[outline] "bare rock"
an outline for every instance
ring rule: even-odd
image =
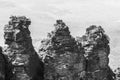
[[[8,75],[12,76],[10,78],[10,80],[43,80],[43,78],[44,66],[42,62],[39,58],[39,57],[35,51],[32,44],[32,40],[30,36],[29,26],[31,23],[30,19],[29,19],[24,16],[20,16],[16,17],[17,16],[11,16],[10,19],[9,23],[5,26],[4,31],[4,36],[6,47],[4,49],[4,55],[6,55],[8,59],[8,64],[9,72],[10,72],[12,73]]]
[[[45,80],[79,80],[84,77],[85,63],[85,59],[83,55],[78,48],[77,44],[75,40],[70,34],[70,32],[68,26],[66,26],[66,24],[61,20],[57,20],[55,25],[53,26],[55,26],[55,30],[50,33],[48,33],[48,38],[44,40],[41,41],[42,44],[39,50],[40,56],[41,56],[43,61],[45,65],[45,76],[44,74]]]
[[[115,80],[113,79],[114,77],[113,73],[108,64],[109,63],[109,59],[108,57],[110,53],[109,40],[108,36],[105,33],[105,32],[101,26],[98,26],[98,27],[94,25],[91,26],[86,29],[86,34],[84,35],[80,38],[77,39],[78,43],[81,43],[83,48],[84,48],[84,53],[85,51],[84,55],[86,59],[86,80]]]

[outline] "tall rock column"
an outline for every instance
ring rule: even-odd
[[[108,57],[110,53],[109,40],[108,36],[105,33],[105,32],[101,26],[98,26],[98,27],[94,25],[91,26],[86,29],[86,34],[80,38],[78,39],[79,43],[81,43],[83,48],[84,48],[85,53],[84,55],[86,59],[86,80],[113,80],[114,76],[114,74],[110,68],[108,64],[109,63],[109,59]]]
[[[17,16],[11,16],[10,19],[9,23],[4,27],[4,37],[6,46],[4,50],[4,55],[6,55],[8,59],[8,61],[9,67],[8,67],[10,72],[12,73],[7,75],[11,76],[10,77],[10,80],[43,80],[43,74],[44,70],[42,61],[39,58],[39,57],[35,51],[32,44],[32,40],[30,36],[29,26],[31,23],[30,19],[29,19],[24,16],[20,16],[16,17]]]
[[[84,76],[85,65],[84,61],[85,59],[83,55],[81,54],[83,54],[78,48],[77,44],[75,40],[70,34],[70,32],[68,26],[66,26],[66,24],[61,20],[57,20],[55,25],[53,26],[55,26],[55,30],[50,33],[48,33],[48,38],[41,41],[42,44],[39,50],[40,56],[41,56],[43,61],[44,61],[45,66],[45,70],[44,74],[45,72],[44,78],[45,76],[45,80],[79,80],[83,78]]]

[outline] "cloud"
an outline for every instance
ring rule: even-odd
[[[9,1],[0,0],[0,8],[11,8],[15,7],[14,3],[13,3]]]

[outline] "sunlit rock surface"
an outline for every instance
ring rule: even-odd
[[[53,26],[55,26],[55,30],[50,33],[48,33],[48,38],[41,41],[41,46],[39,50],[40,57],[41,57],[45,65],[45,70],[44,74],[45,72],[44,78],[45,76],[45,80],[79,80],[83,78],[85,73],[85,59],[81,50],[79,50],[77,44],[75,40],[70,34],[70,32],[68,26],[66,26],[66,24],[61,20],[57,20],[55,25]]]
[[[10,76],[8,80],[43,80],[43,74],[44,70],[42,61],[39,58],[39,57],[35,51],[32,44],[32,40],[30,35],[29,26],[31,23],[30,19],[29,19],[24,16],[20,16],[16,17],[17,16],[11,16],[10,19],[9,23],[6,26],[5,24],[4,31],[4,36],[6,47],[4,49],[4,55],[7,56],[8,60],[7,58],[8,64],[8,69],[10,73],[11,74],[7,74]]]
[[[98,26],[98,27],[94,25],[91,26],[86,29],[86,34],[81,37],[78,37],[77,39],[78,43],[81,43],[83,48],[84,48],[84,53],[85,51],[84,55],[86,59],[86,70],[85,68],[86,74],[86,80],[114,80],[113,77],[114,79],[114,74],[108,65],[109,61],[109,58],[108,57],[110,53],[109,40],[108,36],[105,33],[105,32],[101,26]]]

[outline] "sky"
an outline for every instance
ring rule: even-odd
[[[3,29],[5,24],[7,24],[11,15],[21,16],[25,16],[31,19],[32,23],[30,26],[30,28],[32,39],[37,40],[41,39],[46,37],[47,33],[53,30],[54,28],[53,24],[55,24],[55,22],[57,19],[61,19],[69,26],[71,33],[74,37],[78,36],[82,36],[85,32],[85,29],[91,25],[100,25],[103,27],[110,38],[110,42],[111,52],[109,56],[110,58],[110,64],[109,62],[110,67],[114,69],[119,66],[120,66],[120,24],[120,0],[0,0],[0,37],[0,45],[3,46],[4,44],[3,33],[4,35]],[[39,44],[37,43],[38,44],[34,46],[36,46]]]

